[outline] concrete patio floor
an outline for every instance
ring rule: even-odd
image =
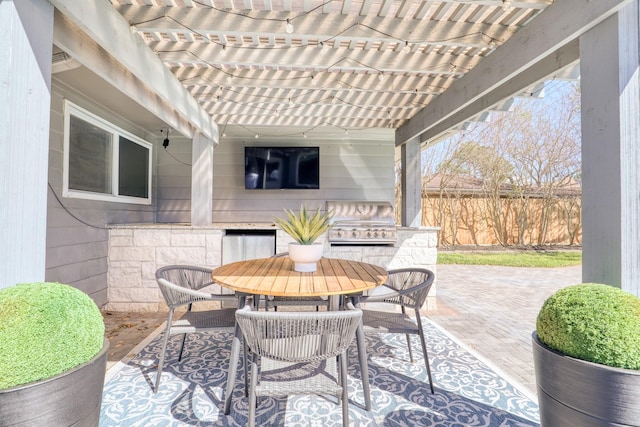
[[[535,328],[535,322],[538,311],[544,300],[558,289],[581,282],[581,266],[548,269],[483,266],[438,265],[436,273],[437,295],[424,313],[464,344],[535,394],[535,382],[531,349],[531,334]],[[162,312],[144,313],[126,313],[104,312],[106,334],[110,341],[109,367],[125,357],[133,348],[162,324],[166,319],[167,314]]]

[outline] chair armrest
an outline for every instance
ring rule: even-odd
[[[386,299],[401,296],[402,294],[397,290],[393,288],[386,284],[383,284],[371,290],[373,293],[367,295],[363,295],[359,298],[360,302],[382,302]]]
[[[216,297],[215,295],[187,288],[179,286],[162,278],[157,278],[158,282],[163,286],[169,288],[171,291],[192,296],[200,300],[206,300],[215,299]]]
[[[391,298],[396,298],[401,297],[405,295],[414,293],[420,290],[432,285],[432,281],[426,281],[407,289],[397,290],[393,288],[386,284],[381,285],[381,287],[385,287],[389,289],[389,292],[386,292],[375,295],[369,296],[363,296],[360,298],[360,302],[383,302]]]

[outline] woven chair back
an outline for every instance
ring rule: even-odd
[[[353,309],[341,311],[319,312],[263,312],[255,311],[245,308],[236,312],[236,318],[245,336],[247,344],[251,350],[259,356],[281,361],[295,363],[305,363],[318,362],[341,354],[347,349],[355,337],[355,333],[362,316],[361,310]]]
[[[434,273],[428,269],[412,268],[390,270],[386,285],[400,293],[400,295],[384,299],[385,302],[402,305],[408,308],[417,309],[421,308],[424,304],[429,293],[435,277]]]

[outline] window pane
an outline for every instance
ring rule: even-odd
[[[111,181],[112,135],[104,130],[74,116],[70,116],[69,155],[69,189],[111,194],[112,192]]]
[[[149,193],[148,183],[149,165],[149,150],[146,148],[126,138],[121,136],[119,142],[119,184],[118,195],[147,198]]]

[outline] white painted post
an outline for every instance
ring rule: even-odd
[[[421,151],[421,144],[419,138],[413,138],[401,146],[401,162],[402,166],[401,173],[402,207],[401,212],[402,226],[411,227],[417,227],[422,225],[422,174]]]
[[[604,283],[619,287],[640,296],[640,96],[638,68],[639,62],[638,0],[622,8],[619,12],[580,37],[582,104],[583,260],[583,281]]]
[[[0,1],[0,151],[3,155],[0,171],[0,288],[8,287],[21,282],[43,281],[45,277],[48,161],[53,23],[54,7],[46,0],[22,0],[18,1]]]
[[[199,132],[196,132],[192,142],[192,174],[191,205],[191,224],[195,226],[209,225],[212,223],[213,183],[213,147],[214,141],[204,136]]]

